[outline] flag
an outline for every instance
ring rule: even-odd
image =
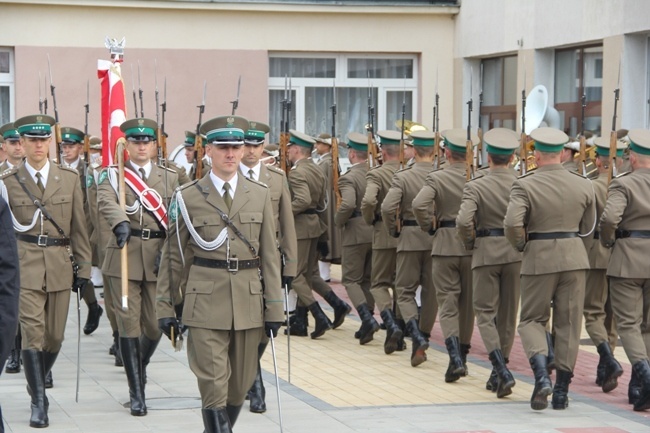
[[[124,137],[124,133],[120,130],[120,126],[126,119],[126,100],[123,80],[121,74],[120,64],[105,60],[98,60],[98,77],[101,81],[101,120],[102,142],[104,144],[102,148],[102,165],[104,167],[115,164],[115,152],[117,140],[122,137]]]

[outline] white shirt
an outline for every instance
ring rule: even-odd
[[[38,171],[41,175],[41,182],[46,189],[48,176],[49,175],[50,163],[48,159],[42,169],[37,171],[37,170],[31,166],[27,160],[25,160],[25,166],[35,183],[39,182],[35,175]]]
[[[77,158],[74,162],[70,163],[65,163],[66,167],[69,168],[77,170],[80,160],[80,158]]]
[[[149,161],[143,166],[142,167],[138,165],[131,161],[131,165],[135,168],[136,173],[138,176],[142,176],[139,170],[141,168],[143,168],[145,172],[145,178],[148,180],[152,170],[152,165],[151,161]]]
[[[218,177],[210,170],[210,178],[219,194],[223,197],[224,193],[224,187],[225,181]],[[236,190],[236,186],[238,181],[238,175],[236,172],[232,179],[228,181],[230,188],[231,193],[230,194],[232,199],[234,200]]]
[[[248,167],[240,162],[240,170],[245,176],[245,177],[249,178],[249,171],[253,169],[253,180],[259,181],[260,178],[261,162],[257,162],[259,163],[254,167]]]

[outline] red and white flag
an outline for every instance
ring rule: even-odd
[[[124,137],[124,133],[120,130],[120,126],[126,119],[126,99],[123,78],[122,80],[120,64],[105,60],[98,60],[98,77],[101,81],[101,119],[102,141],[104,145],[102,148],[102,165],[104,167],[115,164],[115,152],[117,140],[121,137]]]

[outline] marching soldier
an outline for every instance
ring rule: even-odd
[[[83,205],[83,196],[76,171],[61,167],[49,161],[48,156],[54,118],[44,115],[34,115],[21,118],[14,122],[26,155],[25,163],[2,173],[0,187],[10,206],[13,215],[21,267],[19,313],[22,336],[22,358],[31,401],[30,427],[48,427],[48,402],[45,393],[45,377],[50,371],[60,351],[68,313],[71,287],[73,291],[83,290],[90,277],[91,253],[86,226]]]
[[[397,171],[393,177],[390,188],[381,206],[382,219],[388,233],[398,238],[396,264],[396,278],[395,282],[398,306],[406,323],[406,328],[412,339],[411,365],[415,367],[426,361],[426,351],[429,346],[428,340],[435,321],[437,310],[431,271],[431,238],[423,234],[418,230],[412,206],[412,202],[422,187],[428,174],[432,170],[433,156],[433,146],[435,137],[432,133],[424,131],[415,131],[411,135],[415,161],[411,166]],[[415,298],[418,286],[422,286],[421,303],[420,313]]]
[[[521,310],[518,331],[535,377],[535,385],[531,399],[531,409],[542,410],[548,406],[547,397],[553,392],[552,405],[554,409],[565,409],[568,405],[568,390],[575,365],[579,346],[586,274],[589,264],[585,245],[578,235],[587,236],[595,224],[596,213],[594,193],[590,181],[579,174],[565,170],[560,163],[560,153],[568,138],[566,134],[554,128],[537,128],[530,135],[535,143],[535,159],[539,168],[516,180],[513,185],[504,222],[505,236],[517,250],[523,253],[521,272]],[[553,318],[555,337],[555,364],[557,371],[556,383],[553,391],[547,368],[548,349],[546,331],[550,315],[551,301],[554,305]]]
[[[515,149],[519,148],[519,139],[512,130],[497,128],[486,132],[483,138],[487,150],[489,170],[486,175],[465,184],[461,203],[456,222],[458,236],[468,251],[472,251],[472,272],[474,309],[479,330],[493,366],[492,372],[486,384],[487,389],[497,393],[498,399],[510,395],[515,384],[514,378],[506,366],[514,340],[519,299],[521,254],[513,250],[504,236],[503,221],[506,211],[511,187],[517,176],[515,171],[510,167]]]
[[[564,145],[560,155],[560,159],[563,167],[569,171],[573,172],[578,173],[580,172],[577,165],[575,156],[580,150],[580,142],[575,140],[571,140]]]
[[[472,251],[467,251],[459,241],[455,233],[456,221],[466,180],[465,152],[466,148],[466,133],[464,129],[453,129],[443,132],[446,157],[450,165],[443,170],[435,170],[429,173],[423,187],[413,201],[413,211],[417,223],[423,231],[433,234],[432,261],[433,284],[440,314],[439,319],[449,357],[449,363],[444,380],[449,383],[467,375],[466,357],[469,352],[474,322],[474,315],[472,303]],[[472,145],[478,141],[478,137],[472,137]]]
[[[373,334],[379,330],[379,325],[373,316],[374,312],[374,300],[370,292],[372,253],[372,240],[373,230],[361,218],[361,202],[366,190],[366,175],[368,171],[367,156],[367,138],[364,134],[354,133],[348,134],[348,158],[352,166],[346,173],[339,178],[338,184],[341,196],[341,203],[333,218],[337,227],[341,229],[342,251],[342,282],[362,321],[361,327],[359,331],[359,343],[363,345],[373,340]],[[331,202],[330,206],[335,207],[335,202]]]
[[[189,247],[193,257],[188,280],[182,321],[189,327],[188,356],[190,367],[197,378],[202,401],[203,422],[207,433],[231,432],[256,373],[258,362],[258,349],[263,333],[275,336],[283,321],[283,304],[280,286],[280,260],[277,249],[276,228],[269,188],[238,173],[243,152],[244,132],[249,129],[249,122],[240,116],[223,116],[204,122],[200,132],[206,136],[207,152],[212,161],[212,169],[206,176],[183,187],[176,195],[172,212],[169,245],[164,250],[157,297],[157,312],[160,328],[174,342],[179,331],[171,293],[179,286],[183,268],[183,254]],[[173,272],[166,272],[169,261]]]
[[[625,173],[613,179],[609,186],[606,204],[600,220],[600,241],[603,245],[612,249],[607,271],[610,282],[610,294],[618,331],[626,353],[632,365],[633,371],[630,385],[635,382],[635,389],[628,395],[635,411],[647,410],[650,406],[650,369],[646,336],[650,306],[649,300],[650,276],[647,259],[650,252],[650,209],[647,197],[650,193],[650,131],[637,129],[629,131],[631,172]]]
[[[617,379],[622,375],[623,370],[619,362],[615,359],[609,342],[611,330],[607,325],[612,325],[611,312],[607,311],[606,305],[609,295],[606,271],[610,256],[610,250],[599,243],[599,231],[594,231],[594,237],[587,240],[586,245],[591,269],[587,272],[584,309],[585,328],[597,349],[600,356],[597,372],[596,383],[602,388],[603,392],[609,392],[617,387]],[[596,150],[596,158],[595,163],[599,173],[597,178],[592,181],[595,194],[597,215],[602,215],[607,197],[607,187],[609,166],[611,162],[609,157],[610,147],[610,137],[599,137],[595,139]],[[617,168],[621,166],[623,153],[627,145],[619,139],[616,157]]]
[[[367,172],[366,177],[367,181],[366,190],[361,203],[361,212],[366,224],[373,227],[371,278],[371,293],[375,301],[386,329],[386,338],[384,344],[384,350],[387,355],[399,350],[403,350],[404,342],[405,323],[399,311],[393,312],[394,298],[396,306],[397,296],[395,291],[391,296],[390,289],[395,290],[396,262],[397,250],[397,239],[389,235],[381,216],[381,206],[390,187],[393,176],[399,167],[399,147],[401,136],[400,132],[384,130],[377,133],[380,138],[383,164]]]
[[[125,121],[120,127],[127,141],[126,148],[129,158],[124,167],[127,187],[125,191],[126,197],[126,211],[121,208],[118,202],[118,189],[126,186],[117,184],[117,171],[113,168],[108,168],[102,172],[98,184],[99,213],[106,219],[114,234],[106,246],[106,253],[102,269],[108,280],[108,284],[116,314],[120,340],[119,346],[128,381],[130,398],[130,411],[132,416],[143,416],[147,414],[145,399],[146,368],[159,342],[161,334],[156,318],[155,305],[156,276],[153,268],[161,251],[166,234],[167,222],[165,204],[179,183],[175,171],[153,164],[151,157],[156,147],[156,130],[158,126],[154,120],[141,118]],[[121,307],[121,281],[123,277],[119,251],[128,243],[128,308],[125,312]]]
[[[269,126],[261,122],[251,121],[249,127],[244,136],[244,150],[240,165],[240,173],[252,180],[265,184],[269,189],[275,224],[275,232],[280,252],[282,256],[282,286],[287,289],[291,288],[291,283],[297,274],[297,244],[294,220],[291,204],[291,198],[285,173],[281,170],[262,163],[261,158],[264,147],[265,136],[270,130]],[[269,338],[264,334],[258,348],[258,361],[257,374],[254,382],[248,393],[248,397],[250,401],[250,411],[256,413],[266,412],[265,391],[261,374],[261,367],[259,362],[268,344]]]

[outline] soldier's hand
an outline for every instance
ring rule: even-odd
[[[289,276],[282,276],[282,286],[284,287],[288,287],[286,288],[291,289],[292,282],[294,278],[295,277]]]
[[[282,324],[282,322],[265,322],[265,332],[268,337],[274,336],[273,337],[273,338],[277,337],[278,333],[279,330]]]
[[[158,276],[158,273],[160,269],[161,259],[162,254],[162,250],[159,250],[156,255],[154,261],[154,263],[153,272],[155,276]]]
[[[319,241],[317,244],[316,248],[318,253],[319,253],[321,258],[326,258],[329,254],[329,247],[327,242],[323,242]]]
[[[175,317],[168,317],[166,318],[162,318],[158,319],[158,325],[161,332],[167,336],[171,341],[172,337],[172,328],[176,339],[180,333],[178,321]]]
[[[125,244],[129,241],[131,234],[131,230],[129,222],[123,221],[114,227],[113,230],[117,243],[118,248],[123,248]]]
[[[77,292],[79,292],[79,296],[82,297],[87,284],[89,280],[89,279],[86,278],[76,277],[73,283],[72,287],[72,291],[76,293]]]

